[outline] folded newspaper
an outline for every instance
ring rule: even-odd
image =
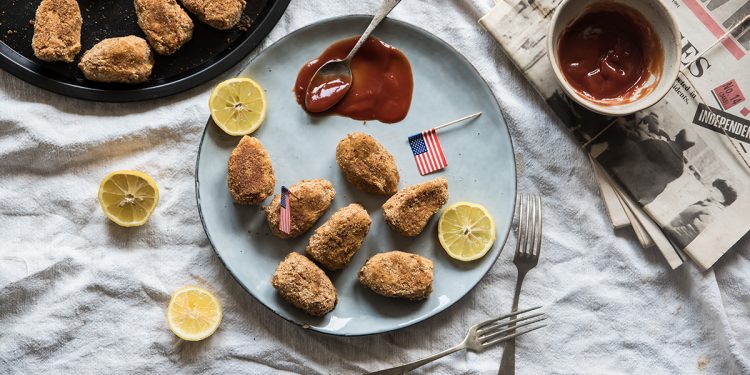
[[[747,16],[750,11],[750,0],[662,0],[677,21],[681,32],[681,60],[683,71],[666,97],[654,106],[636,114],[623,117],[610,117],[587,111],[565,95],[556,80],[547,56],[546,33],[554,11],[563,0],[498,0],[497,4],[480,20],[480,24],[497,39],[507,54],[535,87],[573,135],[589,153],[605,205],[615,228],[631,225],[643,247],[656,246],[673,269],[681,265],[686,255],[704,270],[709,268],[743,236],[750,230],[750,191],[750,116],[750,104],[743,93],[750,89],[750,72],[747,55],[750,51],[750,27]]]

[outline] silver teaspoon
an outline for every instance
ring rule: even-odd
[[[385,0],[373,18],[370,24],[349,53],[344,59],[336,60],[332,60],[322,65],[313,76],[307,88],[305,98],[305,109],[310,112],[316,113],[325,111],[329,109],[339,102],[348,92],[351,87],[353,80],[353,75],[351,69],[351,62],[357,52],[373,31],[401,0]]]

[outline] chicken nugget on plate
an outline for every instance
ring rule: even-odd
[[[405,188],[400,191],[387,200],[382,206],[385,220],[388,225],[394,230],[404,236],[413,237],[419,235],[424,229],[429,221],[448,200],[448,181],[444,178],[440,177],[430,181]]]
[[[41,60],[50,62],[54,61],[73,62],[74,58],[81,50],[81,41],[82,19],[80,8],[76,0],[42,0],[36,11],[34,23],[34,32],[32,40],[32,46],[35,56]]]
[[[272,278],[272,285],[285,300],[300,309],[313,316],[322,316],[334,309],[337,302],[337,296],[335,287],[324,271],[303,255],[292,251],[279,265]]]
[[[183,5],[193,14],[203,22],[217,29],[224,30],[232,28],[239,22],[246,5],[246,0],[182,0]]]
[[[305,250],[307,255],[330,270],[339,270],[349,263],[356,252],[361,246],[368,233],[371,223],[371,219],[364,207],[358,204],[354,203],[340,209],[332,215],[330,219],[317,229],[311,237]]]
[[[260,141],[256,137],[243,136],[239,143],[232,152],[228,161],[228,187],[234,201],[239,204],[252,205],[259,204],[273,193],[275,186],[275,177],[270,156]]]
[[[170,55],[174,53],[192,38],[193,29],[194,25],[189,16],[175,0],[135,0],[134,2],[138,24],[145,34],[148,41],[157,53],[164,55]]]
[[[397,251],[377,254],[369,259],[359,271],[359,281],[364,285],[377,293],[387,297],[404,298],[414,300],[420,300],[425,298],[432,292],[433,270],[433,265],[432,261],[420,255]]]
[[[331,182],[323,179],[314,179],[310,180],[304,180],[289,187],[290,194],[289,198],[289,202],[291,213],[291,229],[289,234],[282,232],[279,228],[279,224],[280,194],[275,194],[270,204],[265,209],[268,224],[272,233],[276,236],[283,239],[296,237],[310,229],[329,207],[336,194]]]
[[[146,82],[151,74],[154,63],[153,53],[146,40],[136,36],[129,36],[104,39],[85,52],[78,66],[86,78],[93,81],[133,84]]]
[[[348,182],[363,191],[377,194],[390,195],[396,192],[400,177],[395,160],[385,147],[369,135],[360,132],[356,132],[348,135],[338,143],[336,150],[336,160]]]

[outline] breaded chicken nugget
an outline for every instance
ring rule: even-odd
[[[181,0],[186,9],[199,18],[203,22],[217,29],[224,30],[234,27],[240,20],[246,4],[246,0]]]
[[[321,269],[306,257],[293,251],[280,263],[272,278],[272,285],[286,301],[309,314],[315,316],[322,316],[334,309],[337,302],[336,289],[331,281]]]
[[[429,221],[433,216],[448,200],[448,181],[441,177],[427,182],[405,188],[394,195],[383,204],[383,212],[386,223],[394,230],[404,236],[413,237],[419,235],[424,229]]]
[[[370,193],[390,195],[396,192],[400,177],[394,157],[377,141],[372,137],[359,131],[348,135],[338,143],[336,151],[336,160],[348,182],[363,191]]]
[[[433,265],[432,261],[424,257],[414,254],[398,251],[381,253],[371,257],[359,271],[359,281],[364,285],[379,294],[388,297],[404,298],[414,300],[420,300],[425,298],[432,292],[433,270]]]
[[[234,201],[239,204],[252,205],[259,204],[273,193],[275,186],[275,177],[270,157],[263,145],[257,138],[244,135],[230,156],[228,162],[228,187]]]
[[[32,47],[37,58],[44,61],[56,61],[73,62],[74,58],[81,50],[81,40],[82,18],[79,6],[76,0],[42,0],[36,11],[34,23],[34,32],[32,40]]]
[[[125,83],[130,84],[146,82],[151,74],[154,63],[153,54],[146,40],[136,36],[130,36],[105,39],[95,45],[83,55],[78,65],[86,78],[93,81]]]
[[[175,0],[134,0],[134,4],[136,12],[138,24],[145,34],[148,41],[156,52],[162,55],[170,55],[174,53],[192,38],[193,28],[193,23],[189,16]]]
[[[330,219],[317,229],[310,239],[308,245],[305,250],[307,255],[330,270],[337,270],[342,268],[346,265],[361,246],[370,228],[371,220],[366,210],[361,205],[354,203],[338,210]]]
[[[270,204],[265,209],[268,223],[272,233],[276,236],[283,239],[296,237],[309,230],[328,208],[336,194],[332,184],[328,181],[323,179],[315,179],[311,180],[304,180],[289,187],[290,195],[289,203],[291,208],[291,226],[290,235],[279,230],[279,221],[280,195],[276,194]]]

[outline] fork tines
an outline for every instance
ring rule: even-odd
[[[476,337],[483,347],[495,344],[524,334],[546,326],[545,324],[533,325],[546,319],[545,313],[536,313],[522,317],[519,316],[541,308],[541,306],[537,306],[508,314],[482,322],[476,326]],[[531,327],[521,330],[518,328],[530,326]]]
[[[528,194],[519,194],[519,213],[517,231],[516,256],[527,256],[538,257],[540,252],[542,235],[542,201],[541,196]]]

